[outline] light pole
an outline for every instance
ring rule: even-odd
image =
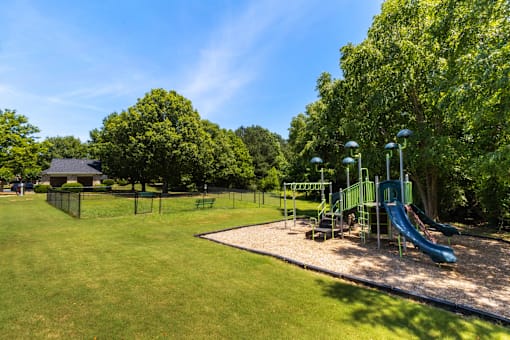
[[[401,195],[402,203],[404,204],[406,203],[404,186],[403,155],[403,149],[405,149],[407,145],[407,138],[409,138],[413,133],[411,130],[407,129],[403,129],[398,132],[397,137],[398,138],[404,138],[404,140],[403,144],[398,144],[399,149],[400,167],[400,177],[401,191]]]
[[[349,175],[350,169],[350,165],[355,163],[355,160],[351,157],[345,157],[342,161],[342,162],[346,167],[346,188],[349,188],[350,186],[350,173]]]
[[[359,197],[360,201],[359,204],[362,205],[363,203],[363,185],[362,172],[361,153],[356,151],[359,147],[358,143],[354,141],[348,141],[345,145],[344,147],[350,151],[350,154],[352,158],[357,158],[358,160],[358,172],[359,176],[358,179],[360,187],[359,193],[360,191]]]
[[[392,142],[388,143],[384,146],[385,151],[386,150],[387,150],[386,155],[386,166],[387,178],[386,178],[389,182],[390,178],[390,159],[392,156],[392,150],[400,148],[398,147],[400,146],[396,143]]]
[[[322,166],[320,170],[321,174],[321,200],[322,202],[325,198],[324,191],[324,177],[323,168]],[[323,162],[323,160],[319,157],[313,157],[310,162],[316,166],[316,171],[317,169],[317,164],[322,164]]]

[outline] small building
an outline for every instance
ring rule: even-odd
[[[60,187],[66,183],[81,183],[84,187],[88,187],[100,184],[102,179],[101,162],[97,160],[81,159],[53,159],[49,168],[41,173],[41,184],[51,185],[53,187]]]

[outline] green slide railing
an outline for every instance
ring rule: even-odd
[[[347,188],[343,192],[344,196],[342,202],[343,206],[342,207],[342,211],[350,210],[360,205],[360,188],[362,188],[363,192],[364,203],[370,202],[375,202],[375,183],[372,181],[364,181],[361,186],[359,182]]]

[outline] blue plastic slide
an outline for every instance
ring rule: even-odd
[[[432,243],[421,235],[419,231],[414,228],[407,215],[404,207],[402,203],[398,201],[395,201],[391,203],[384,203],[384,206],[390,218],[392,223],[399,232],[400,233],[409,240],[422,251],[430,256],[433,261],[439,263],[455,263],[457,260],[452,248],[446,246]]]

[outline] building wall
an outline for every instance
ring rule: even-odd
[[[89,184],[92,177],[92,186],[101,184],[101,175],[93,175],[95,176],[88,175],[64,174],[59,175],[43,175],[39,184],[57,186],[60,186],[65,183],[78,183],[78,177],[80,177],[80,182]],[[84,179],[88,177],[89,179]],[[62,179],[65,178],[65,182],[64,179]]]

